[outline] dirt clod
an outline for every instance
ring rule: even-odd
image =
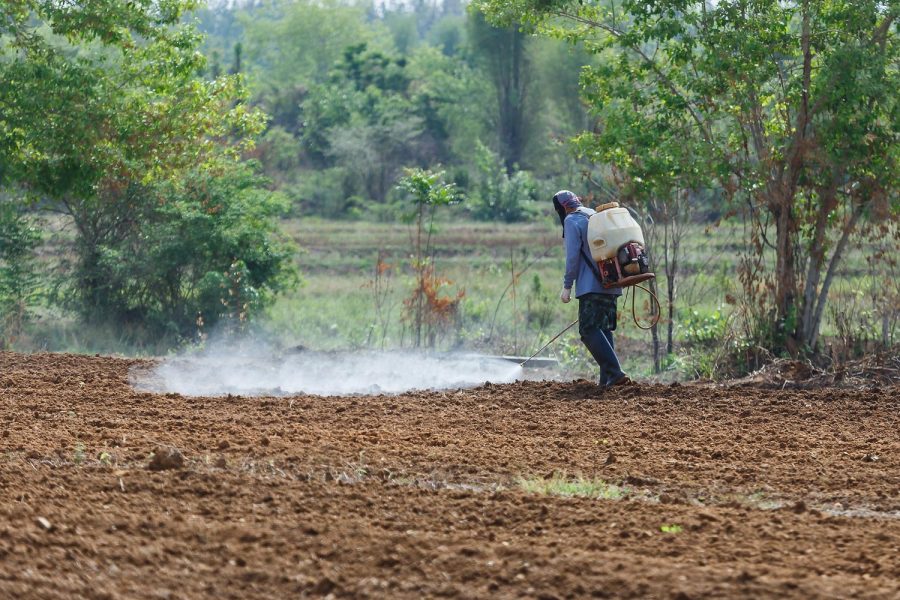
[[[162,446],[156,448],[153,452],[153,456],[147,466],[150,471],[159,471],[177,469],[183,468],[185,463],[184,458],[181,452],[175,448]]]

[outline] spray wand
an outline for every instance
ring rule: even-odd
[[[661,306],[657,296],[650,290],[640,285],[635,286],[643,290],[649,294],[656,305],[657,309],[653,317],[655,317],[650,325],[646,327],[641,325],[637,318],[635,304],[635,294],[632,294],[632,316],[637,327],[644,330],[649,330],[660,321]],[[579,322],[577,318],[557,334],[538,350],[524,361],[519,363],[519,367],[523,366],[533,359],[566,332]]]
[[[524,361],[519,364],[520,367],[523,366],[534,358],[549,346],[561,336],[575,325],[578,323],[578,318],[561,331],[552,338],[543,346],[532,355]]]

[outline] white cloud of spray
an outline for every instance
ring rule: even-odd
[[[500,359],[469,354],[429,354],[404,351],[384,352],[276,352],[267,346],[245,344],[217,345],[202,352],[165,359],[149,371],[135,373],[135,386],[142,390],[158,392],[174,392],[194,396],[239,395],[285,395],[302,393],[316,395],[393,394],[413,390],[432,390],[474,387],[488,381],[495,383],[511,382],[522,376],[522,368],[515,363]]]

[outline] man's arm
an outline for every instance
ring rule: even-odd
[[[563,286],[566,289],[571,289],[580,267],[581,259],[581,251],[582,241],[580,232],[575,219],[571,219],[567,218],[564,223],[566,262]]]

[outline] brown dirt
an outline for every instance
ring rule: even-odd
[[[782,391],[704,386],[636,386],[601,395],[591,384],[534,382],[389,397],[194,398],[138,392],[129,385],[129,371],[147,363],[113,358],[0,353],[0,598],[65,598],[498,597],[785,598],[836,597],[899,598],[900,588],[900,388]],[[604,500],[535,495],[516,489],[517,477],[551,476],[555,473],[599,477],[628,489],[624,500]],[[147,468],[163,454],[174,461],[161,471]],[[681,532],[663,533],[663,525],[680,525]]]

